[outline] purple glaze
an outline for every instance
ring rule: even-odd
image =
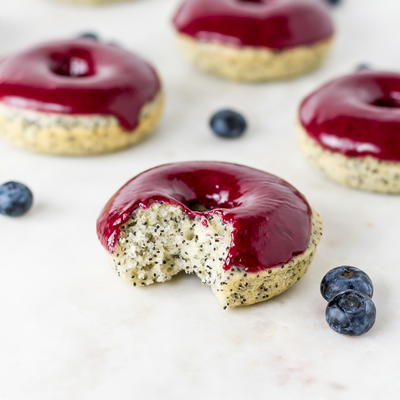
[[[46,43],[7,57],[0,64],[0,101],[8,106],[50,113],[81,115],[112,115],[117,118],[121,126],[127,130],[132,130],[137,126],[141,109],[147,103],[153,100],[160,90],[160,81],[154,69],[146,62],[134,54],[120,48],[88,39],[73,39]]]
[[[328,7],[320,0],[185,0],[179,8],[173,20],[174,26],[179,33],[187,35],[201,41],[217,42],[237,46],[263,47],[277,50],[281,50],[303,45],[310,45],[333,36],[334,30]]]
[[[364,71],[340,77],[326,84],[312,93],[302,102],[299,112],[300,122],[310,137],[317,141],[321,146],[329,150],[353,157],[373,156],[379,160],[400,162],[400,74],[387,72]]]

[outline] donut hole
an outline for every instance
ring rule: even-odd
[[[211,199],[207,199],[203,200],[198,200],[191,202],[189,202],[185,204],[187,207],[193,211],[200,212],[205,212],[210,211],[216,209],[230,209],[235,207],[237,203],[228,201],[222,202],[218,202]]]
[[[388,108],[400,108],[400,93],[398,97],[399,98],[389,97],[380,98],[372,102],[372,105],[377,107]]]
[[[213,207],[207,206],[198,202],[199,201],[194,201],[196,202],[189,203],[187,204],[188,208],[192,210],[193,211],[200,212],[204,212],[209,211],[216,208],[217,207]]]
[[[50,69],[54,74],[65,77],[74,78],[78,78],[87,77],[91,76],[95,74],[95,69],[94,62],[89,52],[83,49],[74,49],[66,53],[53,53],[50,58]]]

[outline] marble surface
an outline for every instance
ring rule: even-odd
[[[168,99],[166,112],[157,133],[137,147],[111,155],[86,158],[64,158],[30,154],[0,142],[0,181],[15,179],[28,183],[36,195],[36,204],[31,213],[22,219],[0,219],[0,400],[146,399],[317,399],[397,399],[400,391],[399,350],[398,341],[400,332],[399,197],[358,192],[331,183],[310,168],[299,152],[294,138],[296,107],[303,95],[327,79],[351,70],[360,62],[369,62],[378,68],[396,69],[400,66],[399,37],[400,3],[396,0],[348,0],[333,13],[338,27],[337,41],[333,52],[322,69],[313,74],[291,82],[256,85],[230,83],[201,74],[183,61],[168,21],[178,1],[170,0],[145,0],[97,8],[76,7],[49,0],[16,0],[0,4],[0,49],[3,54],[46,39],[73,35],[83,30],[92,29],[141,53],[157,65],[164,80]],[[95,235],[95,220],[105,201],[126,180],[143,169],[165,162],[192,159],[222,160],[243,163],[281,175],[300,188],[323,217],[325,233],[315,261],[306,277],[290,291],[267,303],[232,311],[222,311],[209,290],[192,277],[179,277],[170,283],[142,290],[130,287],[115,276]],[[375,283],[378,317],[374,329],[364,337],[350,338],[337,335],[327,327],[324,318],[325,301],[319,295],[319,281],[330,267],[346,263],[359,266],[368,272]],[[207,119],[215,109],[231,106],[243,111],[251,122],[248,134],[240,140],[224,141],[212,136],[207,127]]]

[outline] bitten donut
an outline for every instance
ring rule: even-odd
[[[324,174],[336,181],[354,188],[387,193],[400,193],[400,74],[396,73],[369,71],[362,71],[338,78],[326,84],[309,95],[301,104],[299,113],[300,123],[300,142],[302,150],[315,166],[322,170]]]
[[[187,56],[202,70],[230,79],[245,81],[258,81],[288,78],[308,72],[320,64],[330,48],[334,32],[333,25],[327,6],[318,0],[185,0],[179,8],[173,20],[176,31]]]
[[[160,80],[153,67],[136,55],[121,48],[85,38],[71,40],[55,41],[39,45],[25,51],[7,57],[0,64],[0,134],[16,145],[33,151],[56,154],[73,155],[85,155],[109,152],[134,144],[154,129],[162,113],[163,99]]]
[[[291,185],[278,177],[262,171],[239,165],[220,162],[183,162],[163,165],[143,172],[124,185],[109,201],[103,210],[97,222],[97,230],[100,241],[110,255],[117,273],[135,286],[144,286],[167,281],[182,271],[196,274],[204,284],[210,286],[223,307],[235,307],[265,301],[285,291],[303,276],[312,259],[321,235],[321,223],[318,214],[312,210],[304,197]]]

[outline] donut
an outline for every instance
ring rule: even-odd
[[[0,64],[0,134],[16,145],[37,152],[68,155],[84,155],[111,152],[134,144],[154,129],[161,116],[163,105],[163,99],[160,80],[155,70],[148,63],[138,56],[121,48],[86,38],[69,40],[52,41],[6,57]]]
[[[248,305],[270,299],[288,289],[302,277],[310,264],[321,236],[321,222],[319,216],[309,205],[303,195],[287,182],[274,175],[241,165],[222,162],[197,161],[166,164],[148,170],[138,175],[125,184],[107,203],[97,220],[97,232],[99,240],[110,255],[116,271],[120,276],[135,286],[144,286],[167,281],[180,272],[197,275],[205,285],[210,286],[223,308]]]
[[[322,1],[310,0],[185,0],[178,9],[172,20],[180,42],[188,58],[202,70],[229,79],[244,81],[260,81],[289,78],[308,72],[319,65],[330,48],[334,32],[333,25],[328,8]]]
[[[364,70],[334,79],[313,92],[304,99],[299,108],[300,130],[300,144],[303,151],[313,164],[327,176],[335,181],[354,188],[385,193],[400,193],[400,73],[369,71]]]

